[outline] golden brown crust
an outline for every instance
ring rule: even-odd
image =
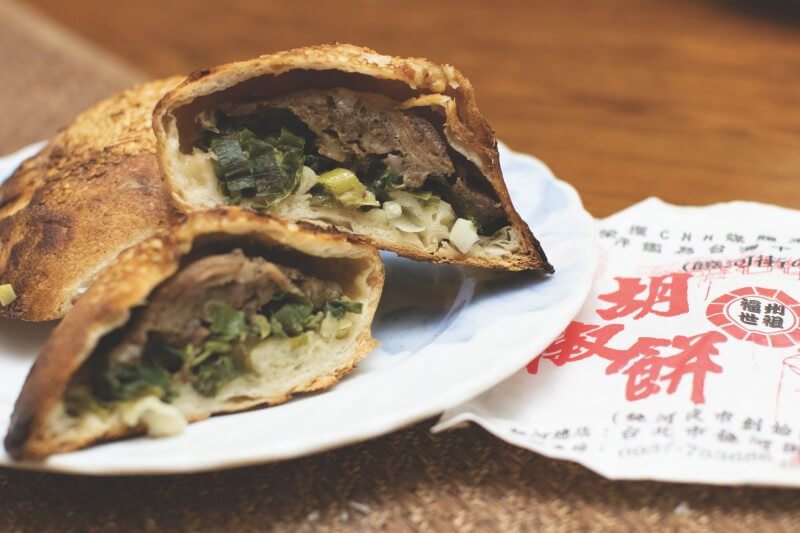
[[[167,136],[176,126],[175,111],[205,98],[213,98],[215,93],[235,88],[244,97],[263,93],[270,82],[290,73],[317,72],[321,76],[331,72],[345,73],[354,77],[351,82],[390,92],[400,99],[436,94],[447,95],[455,101],[455,107],[447,114],[448,127],[467,157],[485,176],[497,194],[512,226],[518,233],[522,242],[514,253],[498,257],[478,257],[441,249],[432,255],[416,249],[386,242],[372,242],[376,245],[414,259],[436,262],[448,262],[495,269],[553,271],[538,241],[513,207],[501,171],[495,135],[477,107],[473,86],[466,77],[451,65],[440,65],[421,58],[401,58],[382,55],[371,49],[345,44],[329,44],[295,49],[196,71],[160,101],[153,115],[153,126],[158,141],[159,163],[176,205],[187,211],[197,208],[188,203],[174,184],[168,159]],[[314,83],[307,76],[298,82],[289,82],[279,88],[277,81],[269,91],[298,89],[292,83]],[[376,81],[387,85],[377,88],[373,85]]]
[[[36,361],[18,398],[5,441],[6,448],[13,457],[39,458],[62,451],[77,449],[90,443],[140,432],[141,428],[112,427],[103,435],[83,435],[65,440],[48,433],[46,421],[61,400],[71,377],[91,354],[101,337],[124,324],[128,319],[132,308],[142,305],[155,287],[177,271],[181,260],[202,241],[205,245],[231,238],[253,240],[266,246],[288,248],[315,257],[352,259],[354,268],[371,269],[368,281],[371,292],[362,315],[369,325],[377,307],[383,283],[383,266],[375,249],[347,236],[281,220],[236,208],[229,208],[193,213],[184,221],[124,251],[106,268],[54,330]],[[265,403],[279,403],[288,399],[292,393],[324,389],[330,387],[351,370],[377,344],[366,327],[359,336],[349,361],[328,375],[320,376],[279,398],[254,398],[235,406],[239,410]],[[189,418],[196,421],[213,413]]]
[[[0,317],[37,321],[59,318],[70,308],[73,296],[83,288],[100,269],[122,250],[169,224],[175,213],[165,192],[155,156],[155,140],[151,127],[151,111],[159,99],[181,79],[172,78],[141,85],[102,102],[78,116],[72,124],[56,135],[41,152],[23,163],[13,175],[0,186],[0,283],[11,283],[18,297],[9,307],[0,307]]]

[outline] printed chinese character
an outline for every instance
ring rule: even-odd
[[[787,436],[791,434],[791,429],[788,425],[784,424],[780,424],[776,422],[772,427],[773,433],[784,436]]]
[[[686,414],[686,421],[695,421],[702,422],[701,413],[702,415],[702,410],[698,408],[694,408],[693,410]]]
[[[768,327],[772,328],[781,329],[783,328],[783,317],[779,316],[771,315],[765,315],[763,318],[763,324]]]
[[[655,436],[661,436],[668,437],[668,438],[672,437],[672,433],[671,429],[667,426],[658,426],[653,432],[654,437]]]
[[[569,430],[567,429],[563,429],[555,432],[553,436],[554,439],[565,439],[569,438]]]
[[[582,426],[577,428],[575,434],[579,437],[589,437],[590,435],[590,428],[586,426]]]
[[[587,450],[587,445],[586,443],[582,443],[580,444],[574,445],[572,449],[574,451],[582,452]]]
[[[769,449],[771,445],[771,441],[766,439],[760,439],[753,437],[751,437],[751,443],[762,448],[766,451],[769,451]]]
[[[773,303],[769,303],[765,305],[764,312],[766,314],[770,314],[784,316],[785,312],[785,306],[781,304]]]
[[[630,228],[629,233],[632,235],[642,236],[646,236],[647,227],[638,225],[632,225]]]
[[[689,273],[676,273],[663,276],[649,278],[648,285],[643,284],[641,278],[614,277],[619,287],[616,292],[599,295],[599,299],[614,304],[610,307],[596,312],[604,320],[609,320],[634,314],[634,319],[639,319],[651,313],[660,316],[674,316],[687,313],[689,309],[687,297]],[[640,299],[636,297],[640,295],[644,297]]]
[[[617,236],[617,230],[615,230],[601,229],[599,233],[601,238],[613,238]]]
[[[656,253],[661,253],[662,251],[661,245],[660,243],[648,242],[644,242],[643,245],[643,251],[647,252]]]
[[[715,414],[715,418],[720,422],[722,423],[729,422],[732,418],[733,414],[727,411],[722,411],[720,412]]]
[[[630,239],[626,237],[621,237],[615,241],[615,245],[619,246],[623,248],[627,247],[630,243]]]
[[[676,254],[685,254],[689,255],[694,254],[694,249],[691,247],[681,245],[676,252]]]
[[[721,333],[712,331],[689,337],[677,335],[672,340],[648,337],[641,337],[626,349],[614,348],[608,345],[618,333],[624,330],[624,324],[610,324],[603,326],[572,322],[565,332],[544,351],[540,357],[533,360],[527,367],[528,373],[537,374],[540,360],[550,360],[556,367],[596,355],[610,362],[605,370],[606,374],[622,373],[628,376],[625,392],[627,400],[632,401],[646,398],[661,391],[662,384],[666,382],[666,394],[674,394],[685,376],[692,378],[690,399],[696,404],[705,402],[704,389],[706,374],[711,373],[720,373],[723,369],[713,361],[711,357],[719,354],[716,345],[727,341],[727,337]],[[667,346],[678,352],[671,354],[662,353]]]
[[[755,300],[744,298],[740,301],[740,306],[742,310],[749,313],[761,314],[761,303],[759,300]]]
[[[541,440],[543,441],[548,439],[550,434],[549,432],[542,432],[535,430],[534,429],[532,436],[530,437],[534,440]]]
[[[744,238],[742,235],[738,234],[728,233],[726,237],[727,241],[729,242],[738,243],[742,243],[744,242]]]
[[[657,422],[665,423],[667,424],[671,424],[674,422],[674,418],[676,413],[671,413],[667,414],[659,414],[657,418]]]
[[[626,395],[629,400],[646,398],[661,389],[655,380],[668,381],[667,393],[672,394],[676,391],[683,377],[689,375],[693,376],[691,399],[695,404],[705,402],[704,391],[706,373],[721,373],[722,367],[711,361],[711,356],[718,355],[719,352],[715,345],[727,340],[726,336],[714,330],[706,333],[689,337],[678,335],[673,340],[671,345],[681,351],[677,354],[667,357],[658,357],[646,355],[632,364],[624,373],[630,376]],[[662,369],[669,369],[662,377],[661,373]]]
[[[626,418],[628,421],[641,422],[646,422],[646,418],[644,414],[640,413],[636,413],[630,412],[632,413],[628,413]]]
[[[718,245],[713,245],[709,248],[709,252],[712,253],[720,253],[724,252],[726,246],[717,244]]]
[[[754,419],[748,416],[743,422],[743,430],[753,431],[760,432],[762,425],[762,419]]]
[[[755,314],[742,312],[739,316],[740,321],[744,324],[749,325],[758,325],[758,316]]]
[[[656,354],[643,358],[639,359],[624,371],[629,377],[626,386],[626,398],[630,401],[644,399],[661,391],[661,387],[658,382],[661,372],[663,366],[657,352]]]
[[[800,453],[800,445],[794,443],[790,443],[788,442],[784,444],[784,449],[782,450],[786,453],[796,454]]]
[[[635,438],[638,434],[640,430],[636,428],[629,426],[622,433],[622,438],[627,440],[628,439]]]
[[[733,443],[738,441],[737,437],[732,433],[728,431],[724,430],[720,430],[720,431],[717,435],[717,437],[720,442],[724,442]]]
[[[766,241],[775,242],[776,240],[777,239],[773,236],[763,235],[759,235],[757,238],[757,240],[762,241]]]
[[[706,429],[700,426],[696,426],[687,427],[686,432],[687,434],[692,437],[698,437],[705,433]]]
[[[578,322],[572,322],[561,336],[543,352],[541,358],[534,359],[527,367],[527,371],[532,374],[537,374],[540,359],[547,359],[557,366],[561,366],[569,362],[577,361],[596,354],[600,354],[604,357],[613,359],[626,357],[623,352],[607,348],[609,341],[625,327],[621,324],[611,324],[604,326],[589,325]]]

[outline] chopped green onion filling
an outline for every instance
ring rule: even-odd
[[[17,297],[13,288],[11,284],[2,284],[0,287],[0,306],[7,306],[16,300]]]
[[[192,385],[199,394],[208,397],[213,397],[227,383],[247,373],[249,370],[248,366],[240,359],[228,356],[220,356],[199,367],[193,374]]]
[[[184,351],[169,345],[159,333],[149,333],[143,354],[144,361],[152,366],[162,368],[172,373],[178,371],[183,365],[186,359],[186,355]]]
[[[363,185],[352,171],[342,168],[337,168],[320,175],[318,178],[319,183],[339,202],[346,207],[376,206],[380,205],[374,194]]]
[[[338,319],[343,318],[346,313],[351,313],[360,314],[363,309],[363,304],[359,302],[356,302],[345,296],[329,301],[325,305],[325,310]]]
[[[263,314],[256,313],[248,318],[244,311],[235,309],[226,303],[218,300],[208,301],[203,308],[202,321],[209,334],[199,347],[191,343],[182,348],[171,345],[157,331],[149,334],[139,362],[113,363],[87,379],[72,383],[65,394],[65,405],[68,413],[77,416],[87,411],[103,411],[109,403],[132,400],[151,395],[168,402],[176,395],[174,380],[185,378],[199,394],[209,397],[216,395],[223,386],[237,378],[251,372],[249,354],[254,345],[267,337],[289,338],[293,345],[305,344],[309,331],[321,331],[331,319],[337,339],[345,336],[352,326],[351,322],[342,320],[346,313],[361,313],[363,305],[344,296],[333,299],[317,310],[304,295],[280,293],[262,308]]]
[[[414,191],[414,196],[420,200],[427,202],[434,201],[438,202],[441,199],[431,191]]]
[[[210,148],[213,152],[219,164],[222,173],[226,181],[234,179],[238,177],[246,177],[251,174],[249,158],[243,151],[239,141],[234,137],[221,137],[212,140],[210,144]]]
[[[100,399],[106,401],[122,401],[134,399],[147,395],[153,395],[161,399],[168,399],[172,393],[170,373],[162,367],[131,363],[111,366],[104,372],[96,377],[92,385],[93,392]]]
[[[239,192],[256,187],[256,183],[253,177],[247,176],[249,177],[245,177],[231,180],[226,183],[227,189],[232,193]]]
[[[310,197],[309,204],[313,207],[333,207],[335,204],[335,198],[321,186],[315,186],[310,192]]]
[[[258,335],[259,339],[264,339],[268,337],[271,333],[271,327],[268,319],[264,315],[256,314],[251,317],[251,323],[253,332]]]
[[[293,148],[298,150],[302,153],[305,146],[305,139],[299,136],[294,134],[285,128],[282,128],[280,135],[278,138],[278,145],[281,149],[286,150]]]
[[[204,130],[196,146],[213,154],[211,162],[229,204],[240,205],[247,198],[246,205],[257,211],[266,211],[293,193],[300,195],[310,193],[309,206],[314,207],[333,207],[337,205],[365,210],[391,200],[390,193],[398,189],[404,190],[424,202],[437,202],[443,198],[452,206],[458,217],[474,221],[479,235],[492,235],[499,227],[493,222],[482,227],[475,219],[481,208],[475,202],[455,194],[448,194],[446,183],[432,180],[434,191],[406,187],[403,176],[391,169],[400,167],[392,163],[403,157],[401,153],[369,154],[367,158],[356,158],[351,169],[357,171],[359,175],[347,190],[336,191],[337,184],[326,184],[324,180],[319,180],[326,192],[303,187],[300,173],[305,165],[321,177],[331,173],[340,174],[342,162],[320,155],[315,146],[315,133],[289,109],[257,105],[254,111],[246,115],[230,116],[221,111],[206,111],[198,114],[195,121]],[[446,176],[453,179],[459,175]]]
[[[229,341],[240,337],[246,333],[247,327],[244,311],[236,310],[224,302],[216,300],[211,300],[204,305],[204,314],[206,318],[210,323],[210,331],[212,335],[220,340]]]
[[[274,299],[265,308],[273,334],[277,336],[290,337],[294,337],[304,332],[306,328],[306,324],[312,315],[313,311],[313,307],[310,301],[305,297],[292,294],[283,294]]]
[[[399,188],[403,183],[403,178],[387,167],[383,173],[379,176],[370,184],[369,188],[381,202],[385,201],[389,199],[388,193]]]
[[[305,139],[283,128],[278,136],[260,137],[250,129],[245,127],[238,129],[224,128],[225,133],[210,140],[208,147],[214,156],[213,163],[215,173],[222,183],[224,192],[238,204],[242,197],[256,198],[254,207],[265,209],[286,197],[298,186],[299,174],[304,165],[304,155]]]

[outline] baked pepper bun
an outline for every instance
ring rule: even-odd
[[[384,272],[377,250],[353,238],[306,224],[284,221],[237,207],[190,214],[185,221],[126,250],[105,269],[54,330],[33,367],[18,398],[5,443],[12,457],[36,459],[105,441],[145,433],[156,436],[180,433],[187,424],[219,414],[286,402],[295,393],[325,390],[335,384],[378,344],[369,332],[383,286]]]
[[[337,44],[301,48],[196,71],[158,103],[153,118],[159,161],[168,188],[177,206],[186,211],[201,210],[224,204],[234,204],[293,220],[303,220],[360,235],[377,247],[414,259],[504,270],[554,271],[538,242],[513,207],[502,174],[495,135],[476,105],[474,90],[468,79],[452,66],[437,64],[424,59],[392,57],[353,45]]]
[[[73,299],[85,290],[97,274],[123,250],[167,227],[175,220],[176,212],[165,189],[156,158],[156,141],[151,127],[153,108],[166,92],[180,83],[181,77],[145,83],[103,101],[81,114],[55,137],[36,155],[24,162],[0,187],[0,281],[15,298],[0,302],[0,317],[36,321],[43,321],[61,318],[71,306]]]

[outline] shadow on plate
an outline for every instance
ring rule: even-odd
[[[36,357],[50,334],[58,322],[54,321],[39,323],[31,323],[20,321],[4,319],[0,319],[0,352],[14,357],[28,358],[32,359]]]
[[[410,354],[429,344],[445,330],[471,300],[475,285],[467,270],[451,265],[434,265],[398,257],[394,254],[382,253],[386,269],[385,287],[373,327],[373,335],[381,342],[381,350],[391,355],[406,353]]]
[[[468,269],[466,273],[475,283],[474,295],[472,299],[477,302],[489,297],[494,298],[500,298],[510,293],[515,293],[524,288],[530,288],[535,284],[549,278],[548,275],[535,272],[526,271],[520,272],[502,272],[472,269]]]

